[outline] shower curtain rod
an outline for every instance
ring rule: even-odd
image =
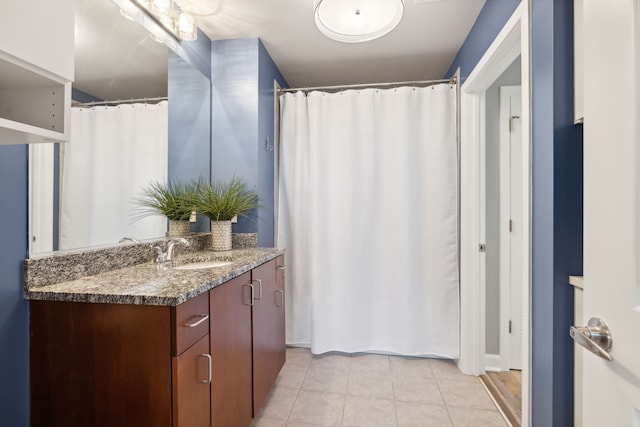
[[[150,98],[138,98],[126,99],[107,101],[80,102],[74,101],[72,102],[72,106],[87,106],[110,105],[114,105],[134,103],[144,103],[148,102],[168,100],[168,97],[154,97]]]
[[[390,86],[419,85],[431,85],[441,83],[447,83],[456,84],[458,76],[454,75],[451,79],[447,79],[412,81],[394,82],[382,83],[360,84],[329,86],[306,87],[282,89],[278,89],[278,94],[289,92],[301,91],[306,92],[314,90],[338,90],[360,88],[380,88]]]

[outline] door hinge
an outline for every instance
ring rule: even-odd
[[[510,218],[509,223],[509,232],[512,232],[513,230],[513,222]]]
[[[509,333],[512,333],[512,322],[513,321],[509,320]]]

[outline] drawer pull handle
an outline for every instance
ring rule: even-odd
[[[275,268],[278,270],[284,270],[286,269],[286,265],[280,265]]]
[[[192,328],[196,327],[204,322],[209,319],[209,315],[207,314],[199,314],[201,315],[194,316],[194,318],[198,318],[200,319],[196,321],[191,323],[187,323],[183,326],[190,328]]]
[[[258,279],[255,279],[251,282],[258,282],[258,294],[259,296],[254,299],[258,300],[261,300],[262,298],[262,280]]]
[[[206,380],[202,380],[199,382],[209,384],[212,382],[212,358],[210,354],[201,354],[201,357],[203,357],[207,358],[208,362],[208,379]]]
[[[284,305],[284,291],[282,290],[276,290],[276,293],[280,295],[280,299],[279,303],[280,304],[276,303],[276,306],[281,307]]]

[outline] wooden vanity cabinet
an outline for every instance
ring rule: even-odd
[[[211,390],[211,425],[215,427],[248,427],[252,418],[252,358],[251,319],[252,310],[251,303],[251,272],[247,272],[215,288],[210,291],[211,322],[210,329],[211,353],[213,360],[213,380]]]
[[[212,427],[246,427],[250,424],[252,416],[256,416],[265,398],[275,381],[285,361],[284,266],[284,257],[280,256],[210,291],[211,322],[210,329],[214,376],[211,395]]]
[[[205,336],[179,356],[173,358],[172,364],[173,384],[173,427],[180,427],[191,426],[196,427],[210,425],[210,387],[212,375],[212,361],[209,350],[209,337]]]
[[[248,427],[260,408],[285,361],[284,276],[284,257],[280,256],[176,307],[76,302],[30,301],[31,339],[30,361],[31,371],[31,426],[36,427],[113,427],[141,426],[206,427]]]
[[[143,425],[170,426],[172,421],[171,402],[171,319],[169,307],[64,302],[32,301],[30,305],[31,346],[30,353],[31,427],[85,427],[138,426]]]
[[[188,327],[208,315],[208,293],[188,301],[187,305],[175,307],[75,302],[31,301],[30,306],[31,347],[30,352],[31,426],[72,427],[152,426],[197,427],[209,426],[210,408],[210,386],[208,382],[209,359],[204,355],[209,353],[208,317],[195,327]]]
[[[252,283],[258,287],[256,300],[253,306],[252,326],[253,342],[253,396],[254,416],[257,414],[269,391],[276,379],[285,361],[285,323],[284,300],[284,255],[255,268],[252,273]]]

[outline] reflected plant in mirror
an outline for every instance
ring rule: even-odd
[[[151,215],[161,215],[166,217],[169,221],[168,236],[180,236],[190,233],[190,226],[189,219],[195,211],[197,203],[199,183],[195,181],[185,183],[173,181],[163,182],[155,181],[142,188],[142,195],[134,199],[133,203],[138,206],[134,210],[133,220],[136,221]]]

